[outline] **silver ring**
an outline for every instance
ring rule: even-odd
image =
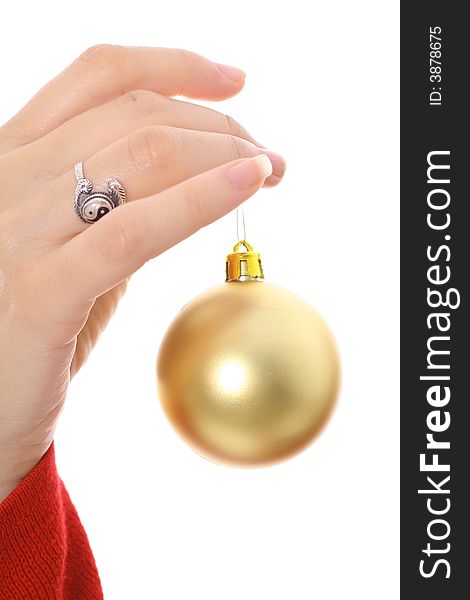
[[[83,163],[80,162],[75,165],[74,169],[77,182],[75,193],[74,208],[76,215],[84,222],[88,224],[93,224],[113,209],[118,207],[126,202],[126,196],[124,188],[116,179],[112,178],[106,180],[107,190],[93,192],[93,183],[84,177],[83,168]]]

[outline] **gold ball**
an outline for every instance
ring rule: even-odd
[[[167,417],[178,433],[198,454],[212,461],[233,466],[266,466],[288,458],[307,447],[321,431],[333,409],[338,391],[340,366],[335,342],[325,322],[309,303],[289,290],[263,280],[228,281],[206,290],[184,306],[170,325],[161,343],[157,359],[157,384],[159,397]]]

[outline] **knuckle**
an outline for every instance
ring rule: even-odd
[[[243,134],[244,133],[240,124],[234,118],[227,114],[222,115],[224,121],[223,125],[227,133],[234,136],[239,137],[244,137]]]
[[[105,68],[114,67],[118,61],[118,56],[120,53],[121,46],[110,44],[97,44],[88,48],[79,56],[79,60],[98,67]]]
[[[156,92],[145,89],[136,89],[117,97],[114,102],[118,109],[124,108],[140,115],[150,115],[161,110],[163,104],[166,98]]]
[[[189,68],[193,66],[195,58],[195,56],[192,52],[182,48],[174,48],[173,50],[178,60],[183,68]]]
[[[170,132],[171,127],[161,126],[149,126],[137,130],[131,133],[128,137],[128,152],[133,165],[138,170],[150,169],[153,171],[166,171],[172,159],[174,152],[174,136]]]
[[[204,200],[204,197],[196,191],[189,181],[182,189],[182,200],[184,208],[184,211],[189,218],[189,222],[195,227],[199,229],[207,223],[208,219],[208,214],[207,205]]]
[[[234,160],[248,157],[254,154],[250,150],[249,145],[240,138],[236,136],[232,135],[228,135],[229,153]]]
[[[198,56],[194,53],[185,49],[179,48],[173,48],[176,57],[180,64],[180,70],[182,77],[179,85],[179,89],[177,95],[185,96],[187,91],[189,81],[197,60]]]

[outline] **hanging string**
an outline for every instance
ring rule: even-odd
[[[244,213],[243,206],[239,207],[238,206],[236,210],[237,226],[237,240],[240,241],[245,241],[246,239],[246,230]],[[243,233],[242,237],[240,237],[240,231],[239,233],[240,226],[239,221],[241,220],[242,221],[242,225]],[[240,216],[241,214],[241,219],[239,218]]]

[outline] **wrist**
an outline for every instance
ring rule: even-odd
[[[29,449],[22,448],[22,451],[20,455],[7,456],[4,452],[0,454],[0,502],[4,500],[33,469],[47,450],[47,444],[44,448],[36,447]]]
[[[21,479],[18,479],[18,480],[10,482],[4,484],[0,484],[0,503],[16,488],[19,483],[20,483]]]

